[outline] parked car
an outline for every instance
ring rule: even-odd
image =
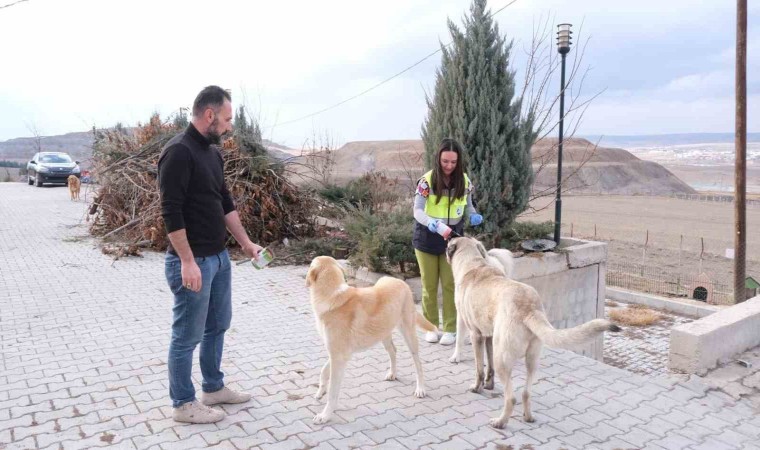
[[[79,166],[79,161],[73,161],[71,157],[67,154],[62,152],[41,152],[34,155],[33,159],[27,164],[28,184],[40,187],[45,183],[56,184],[67,184],[67,180],[70,175],[81,176],[81,170]]]

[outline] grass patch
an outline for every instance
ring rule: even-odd
[[[662,316],[657,312],[641,305],[633,305],[623,309],[610,310],[609,315],[610,319],[620,324],[630,326],[648,326],[658,322],[662,319]]]
[[[608,307],[617,307],[620,305],[616,302],[612,301],[609,301],[609,300],[605,302],[605,305]]]
[[[642,304],[628,304],[628,308],[633,309],[650,309],[650,310],[652,309],[647,306]]]

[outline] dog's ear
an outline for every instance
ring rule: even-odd
[[[321,267],[317,266],[317,267],[310,268],[310,269],[307,275],[306,282],[306,287],[311,287],[312,284],[315,283],[321,270]]]
[[[482,257],[485,259],[487,258],[487,252],[485,248],[481,242],[477,241],[476,242],[476,246]]]
[[[450,261],[457,249],[457,243],[455,242],[449,242],[446,249],[446,254]]]

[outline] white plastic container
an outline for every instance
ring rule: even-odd
[[[437,233],[446,239],[448,238],[452,231],[452,229],[442,221],[438,221],[436,228]]]
[[[262,269],[268,265],[274,258],[273,253],[269,249],[265,248],[259,252],[256,258],[251,259],[252,265],[257,269]]]

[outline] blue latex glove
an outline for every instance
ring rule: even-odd
[[[482,224],[483,220],[483,219],[482,215],[478,214],[474,214],[470,215],[470,223],[472,226],[476,226]]]
[[[432,219],[428,224],[427,228],[428,228],[430,232],[435,233],[437,233],[437,226],[440,221],[441,220],[436,219]]]

